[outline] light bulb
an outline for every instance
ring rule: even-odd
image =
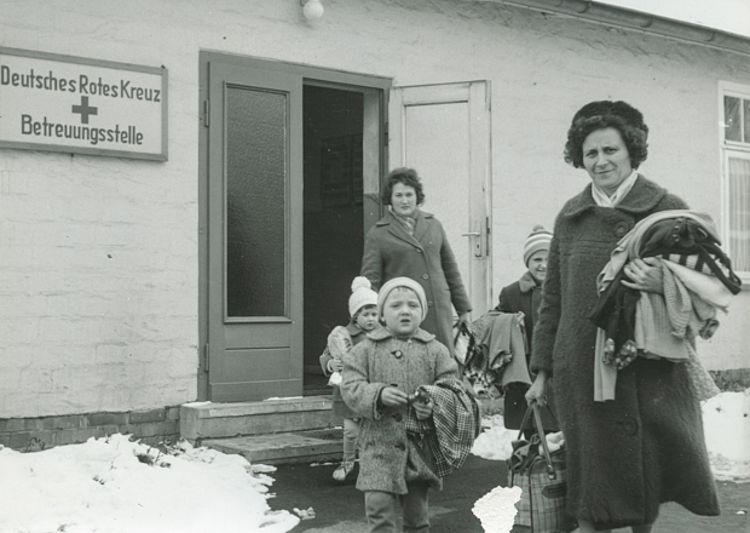
[[[303,13],[306,20],[313,21],[319,19],[323,16],[324,12],[324,8],[320,0],[304,0]]]

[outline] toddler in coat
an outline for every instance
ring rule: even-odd
[[[372,332],[345,357],[341,392],[346,403],[361,420],[359,445],[360,449],[360,465],[357,488],[364,492],[365,510],[371,532],[391,532],[402,531],[397,525],[401,509],[404,531],[428,531],[430,524],[428,516],[428,488],[442,488],[442,477],[462,464],[469,452],[478,428],[476,403],[464,391],[458,378],[458,367],[447,348],[419,326],[427,314],[426,296],[420,284],[411,278],[397,277],[385,282],[378,295],[378,317],[386,325]]]
[[[327,346],[320,358],[320,363],[325,375],[330,377],[329,384],[333,387],[332,396],[332,410],[337,417],[343,418],[343,455],[341,463],[333,472],[333,480],[344,482],[353,470],[356,457],[359,428],[359,420],[352,410],[348,408],[342,399],[340,390],[342,363],[343,356],[355,345],[364,339],[367,332],[372,331],[378,325],[377,304],[377,293],[371,289],[370,281],[366,277],[358,276],[353,281],[351,287],[352,291],[348,303],[350,319],[346,326],[336,326],[328,336]]]

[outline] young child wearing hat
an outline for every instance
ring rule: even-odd
[[[447,456],[454,460],[451,464],[455,469],[464,461],[457,456],[468,454],[475,435],[476,415],[461,409],[468,401],[458,379],[458,367],[447,348],[432,335],[419,327],[428,311],[425,293],[421,285],[409,277],[396,277],[384,283],[378,294],[378,316],[385,326],[374,330],[344,358],[342,393],[344,400],[361,419],[359,472],[356,487],[364,493],[366,515],[371,531],[399,531],[396,527],[399,508],[403,514],[403,530],[425,530],[429,528],[427,492],[429,488],[442,488],[442,477],[451,471],[444,469]],[[461,412],[461,423],[444,424],[443,414]],[[447,443],[447,451],[442,453],[443,443]]]
[[[494,310],[511,313],[524,312],[524,323],[527,340],[526,362],[528,367],[530,356],[534,325],[538,317],[542,296],[542,285],[546,275],[548,254],[553,234],[541,225],[535,225],[526,239],[523,248],[523,260],[527,270],[519,280],[501,289],[499,297],[499,303]],[[517,429],[525,412],[527,406],[524,395],[529,386],[521,383],[509,383],[504,392],[505,399],[504,419],[506,427],[510,429]],[[544,409],[542,420],[546,421],[545,430],[556,429],[557,424]]]
[[[343,356],[355,345],[364,339],[366,334],[378,327],[377,300],[377,293],[371,289],[370,281],[366,277],[356,276],[351,285],[352,292],[348,302],[350,321],[344,326],[336,326],[328,336],[327,346],[320,358],[320,363],[325,375],[330,376],[329,383],[333,388],[332,395],[332,409],[335,415],[343,418],[343,460],[333,473],[333,479],[340,482],[345,480],[353,470],[356,456],[359,427],[359,420],[343,401],[340,390],[342,363]]]

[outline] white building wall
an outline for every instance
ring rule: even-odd
[[[571,115],[590,99],[625,99],[642,110],[651,129],[651,154],[641,171],[686,199],[694,207],[720,217],[717,80],[750,84],[750,62],[746,56],[491,3],[438,0],[325,0],[326,14],[315,26],[303,21],[299,0],[162,0],[49,2],[32,0],[0,3],[0,46],[28,49],[168,68],[169,72],[169,161],[161,163],[113,158],[1,149],[0,155],[0,418],[148,408],[194,400],[197,394],[198,270],[198,52],[202,49],[302,63],[394,78],[394,86],[485,79],[492,81],[493,191],[493,295],[521,274],[521,246],[529,229],[538,222],[550,227],[561,204],[587,184],[585,172],[564,165],[561,152]],[[708,368],[748,367],[749,295],[738,296],[718,335],[703,351]]]

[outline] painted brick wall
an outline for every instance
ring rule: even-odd
[[[692,206],[720,217],[717,82],[721,79],[750,85],[750,64],[747,57],[493,3],[438,0],[325,0],[326,14],[314,27],[304,22],[298,0],[174,0],[118,2],[107,0],[54,3],[32,0],[4,4],[0,21],[0,45],[169,68],[169,161],[163,163],[6,150],[0,156],[0,418],[153,408],[193,400],[197,390],[197,319],[198,58],[199,49],[209,49],[391,77],[397,85],[488,79],[492,81],[493,189],[493,294],[521,274],[521,243],[536,222],[550,226],[563,200],[581,189],[588,178],[562,163],[564,135],[574,110],[591,99],[624,98],[643,110],[652,130],[651,155],[641,171],[684,196]],[[749,367],[747,349],[750,299],[742,294],[707,353],[706,364],[711,368]]]

